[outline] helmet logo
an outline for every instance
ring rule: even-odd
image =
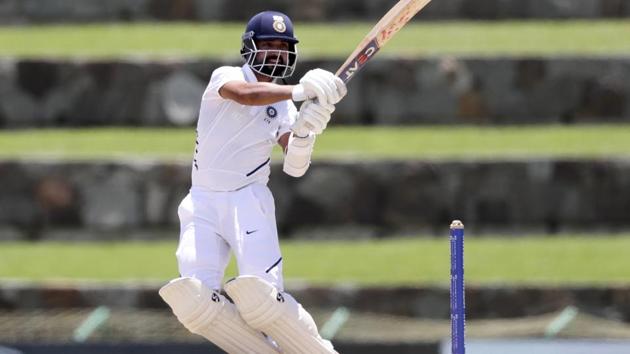
[[[286,25],[284,22],[284,18],[281,16],[274,15],[273,18],[274,22],[273,23],[273,27],[276,32],[283,33],[286,31]]]

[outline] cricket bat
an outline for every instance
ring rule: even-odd
[[[432,0],[401,0],[387,12],[371,30],[365,37],[337,71],[336,75],[342,79],[347,84],[355,75],[391,38],[421,10]],[[308,130],[304,124],[295,124],[291,129],[300,136],[308,135]]]
[[[366,36],[338,70],[335,74],[342,79],[347,84],[361,68],[406,24],[432,0],[401,0],[385,14]]]

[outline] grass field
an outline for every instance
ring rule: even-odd
[[[616,236],[592,235],[588,238],[566,236],[550,238],[538,237],[500,238],[496,237],[476,238],[469,236],[466,241],[465,267],[468,284],[506,283],[511,284],[539,283],[546,284],[605,284],[630,282],[630,262],[626,254],[630,246],[630,234]],[[447,284],[449,280],[449,240],[445,238],[403,238],[384,241],[368,241],[319,242],[291,241],[283,243],[284,270],[287,280],[302,280],[317,284],[350,282],[362,285]],[[0,244],[0,279],[17,278],[38,281],[49,280],[90,280],[116,281],[136,279],[149,280],[165,280],[177,276],[174,254],[175,242],[156,242],[80,243],[21,243],[7,242]],[[233,263],[228,270],[228,275],[235,275]]]
[[[332,127],[319,137],[315,151],[315,159],[358,159],[362,160],[389,159],[505,159],[561,157],[568,158],[626,158],[630,156],[630,125],[604,125],[546,126],[488,127],[444,126],[440,127]],[[194,146],[194,128],[177,129],[100,128],[96,129],[0,130],[0,159],[49,158],[79,160],[137,158],[176,160],[190,160]]]
[[[630,54],[630,35],[630,21],[626,20],[610,21],[581,21],[429,22],[415,22],[405,27],[384,49],[384,54],[425,55],[472,55],[479,56],[502,55],[598,55],[606,56]],[[6,26],[0,27],[0,46],[3,56],[28,57],[139,57],[237,57],[244,24],[204,24],[171,23],[167,24],[126,24],[90,25]],[[366,23],[296,24],[296,34],[300,40],[300,53],[306,57],[346,57],[374,24]]]

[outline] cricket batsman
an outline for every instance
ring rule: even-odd
[[[196,147],[192,164],[192,187],[179,206],[180,236],[176,255],[180,276],[160,289],[159,293],[182,324],[189,330],[206,338],[228,353],[336,353],[331,343],[321,337],[311,316],[283,287],[282,259],[276,225],[274,199],[267,185],[269,179],[271,154],[275,144],[279,144],[284,152],[283,172],[299,178],[308,170],[316,136],[324,131],[337,104],[347,93],[343,81],[330,72],[320,69],[311,70],[300,79],[298,85],[280,85],[275,81],[291,76],[296,66],[298,40],[295,36],[292,22],[285,14],[273,11],[264,11],[250,18],[242,38],[241,54],[245,62],[241,67],[224,66],[215,70],[202,97],[197,127]],[[227,282],[224,288],[230,299],[219,293],[231,252],[236,258],[239,276]],[[293,103],[302,102],[299,112]]]

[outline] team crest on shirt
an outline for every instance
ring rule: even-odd
[[[284,18],[281,16],[275,16],[274,14],[273,18],[274,22],[273,23],[273,27],[276,32],[283,33],[286,31],[286,25],[284,22]]]
[[[277,109],[272,106],[268,106],[266,109],[266,113],[267,117],[265,119],[265,123],[266,121],[269,125],[273,119],[277,117],[278,113]]]

